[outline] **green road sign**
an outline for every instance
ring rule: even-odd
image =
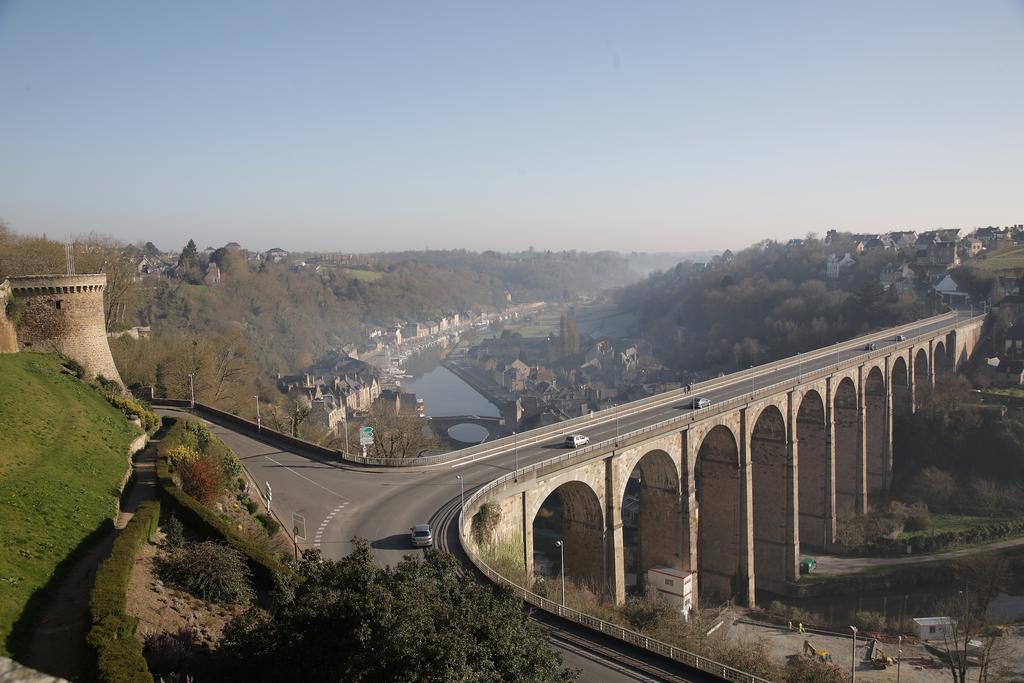
[[[374,431],[373,427],[360,427],[360,445],[370,445],[373,443],[374,435]]]

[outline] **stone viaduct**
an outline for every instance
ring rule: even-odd
[[[536,521],[544,502],[556,495],[566,576],[623,601],[626,594],[622,506],[632,477],[638,499],[635,572],[639,575],[654,566],[666,566],[694,572],[695,595],[707,606],[732,598],[753,605],[756,588],[783,593],[787,583],[798,582],[801,549],[828,550],[835,542],[838,517],[867,512],[869,505],[886,499],[893,469],[892,434],[894,413],[916,411],[924,391],[942,374],[955,372],[971,355],[981,333],[981,321],[974,320],[925,339],[919,338],[787,381],[770,389],[712,406],[684,424],[676,422],[634,438],[544,466],[498,485],[466,511],[468,519],[487,500],[502,509],[495,540],[518,553],[528,576],[533,574]]]

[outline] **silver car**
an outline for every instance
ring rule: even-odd
[[[410,528],[411,536],[411,543],[413,547],[430,547],[433,543],[432,533],[428,523],[418,524]]]
[[[708,407],[712,404],[711,400],[706,398],[700,397],[694,397],[691,402],[691,408],[698,409]]]

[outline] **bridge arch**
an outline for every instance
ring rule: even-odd
[[[787,476],[789,463],[786,424],[785,419],[778,407],[770,404],[761,411],[751,429],[750,446],[753,498],[754,565],[759,580],[776,586],[783,584],[786,579],[787,507],[789,502]]]
[[[573,480],[560,485],[546,497],[532,518],[535,573],[556,577],[560,569],[560,551],[556,544],[558,540],[563,541],[566,579],[585,585],[596,591],[604,590],[604,516],[599,496],[586,482]]]
[[[682,547],[681,480],[679,469],[670,455],[663,450],[654,449],[639,458],[625,482],[621,493],[623,526],[623,541],[625,573],[627,577],[627,587],[643,588],[647,570],[657,566],[681,568],[683,561]],[[630,576],[636,577],[632,582]]]
[[[858,453],[860,442],[860,417],[858,413],[858,401],[857,390],[854,383],[848,376],[839,382],[834,391],[833,408],[835,443],[836,510],[839,515],[852,515],[858,511],[858,499],[860,458]]]
[[[949,350],[945,341],[941,340],[934,344],[932,351],[933,357],[933,368],[936,379],[944,377],[953,370]]]
[[[894,358],[890,372],[890,384],[894,414],[902,416],[908,414],[912,411],[910,381],[907,361],[902,355]]]
[[[884,376],[880,368],[876,366],[869,370],[864,383],[865,428],[867,489],[870,503],[873,497],[885,497],[889,479],[887,457],[887,446],[889,439],[887,432],[887,419],[886,415],[888,400]]]
[[[733,431],[721,424],[712,428],[701,441],[694,468],[694,482],[696,495],[697,557],[699,597],[708,604],[720,603],[740,593],[740,560],[742,524],[740,464],[738,441]]]
[[[795,437],[797,441],[798,483],[799,543],[822,551],[831,541],[830,505],[831,483],[825,405],[820,392],[812,390],[805,393],[800,402],[796,418]]]
[[[929,360],[927,352],[924,348],[919,348],[914,355],[913,362],[913,384],[914,388],[913,395],[913,406],[915,411],[921,407],[925,399],[931,388],[930,377]]]

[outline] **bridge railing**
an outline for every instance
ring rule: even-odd
[[[469,558],[480,571],[498,584],[508,586],[525,601],[544,610],[646,649],[732,681],[763,681],[763,679],[611,623],[561,605],[532,592],[501,575],[480,558],[467,538],[469,523],[468,511],[479,501],[496,489],[530,474],[538,475],[557,470],[606,454],[608,450],[620,447],[624,444],[648,438],[651,432],[668,430],[703,419],[713,412],[723,411],[747,404],[761,396],[771,394],[828,376],[845,367],[884,357],[892,353],[893,347],[907,345],[933,338],[935,333],[925,333],[900,342],[895,342],[846,360],[763,387],[725,401],[647,426],[595,444],[516,469],[477,488],[464,501],[459,514],[458,527],[460,541]]]
[[[957,312],[949,312],[878,332],[867,334],[842,343],[796,355],[692,385],[690,393],[680,389],[661,393],[621,406],[605,409],[526,432],[515,437],[519,446],[528,446],[555,437],[573,433],[584,427],[614,419],[620,419],[694,395],[761,374],[768,371],[785,369],[826,357],[832,354],[862,347],[872,342],[889,341],[894,336],[915,328],[957,318]],[[427,466],[502,451],[513,445],[514,437],[503,438],[451,452],[416,458],[381,458],[367,457],[339,452],[343,459],[361,464],[379,466]]]

